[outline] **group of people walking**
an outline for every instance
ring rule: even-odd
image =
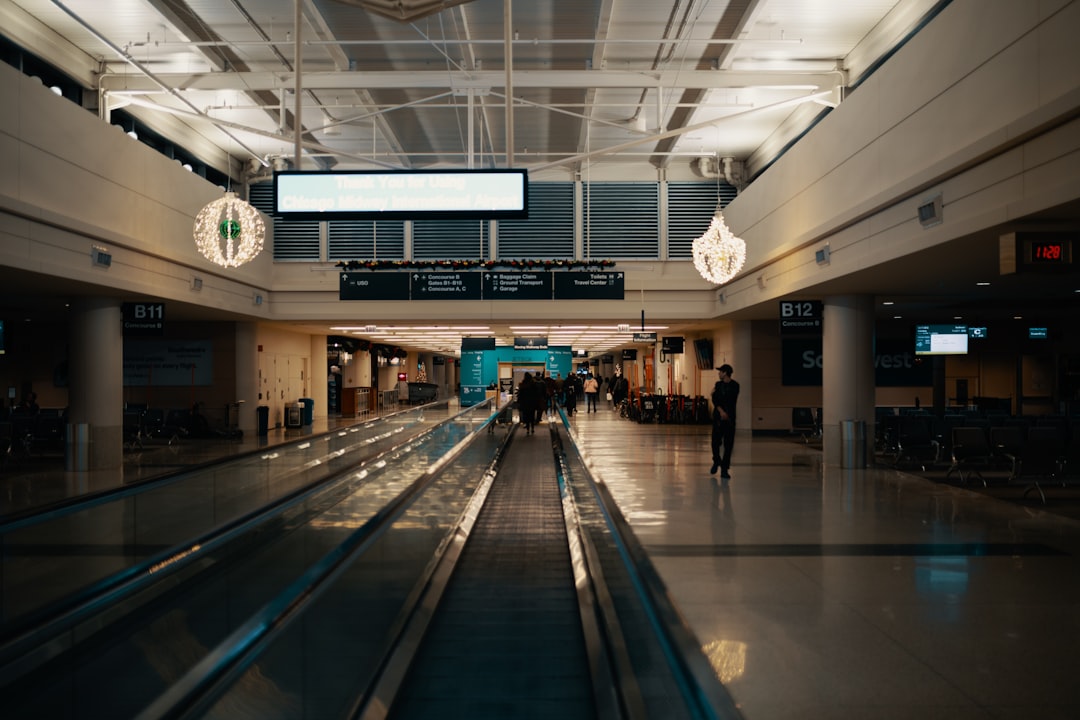
[[[590,373],[583,379],[574,373],[564,381],[559,378],[526,372],[516,390],[516,402],[521,422],[530,436],[546,412],[551,417],[560,404],[570,417],[575,413],[578,393],[583,393],[586,400],[586,412],[596,412],[601,382]],[[736,410],[740,388],[739,383],[733,380],[733,368],[726,363],[718,367],[719,379],[715,384],[710,397],[713,404],[711,442],[712,463],[709,474],[716,474],[719,469],[722,480],[730,479],[730,465],[735,436]],[[616,404],[626,397],[627,386],[624,378],[616,377],[607,382],[607,393]]]
[[[586,412],[596,412],[602,382],[590,373],[583,376],[574,373],[564,380],[558,376],[544,375],[541,371],[534,374],[526,372],[515,391],[518,411],[527,434],[533,434],[535,427],[542,419],[545,413],[552,417],[559,406],[563,407],[569,417],[576,412],[579,395],[583,395],[586,405]],[[609,383],[609,393],[613,384]]]

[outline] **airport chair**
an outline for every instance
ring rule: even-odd
[[[950,478],[953,473],[957,473],[962,483],[967,481],[965,473],[969,476],[974,475],[986,486],[986,481],[980,470],[993,466],[993,452],[983,428],[979,427],[954,427],[951,431],[951,452],[952,464],[946,473],[946,479]]]
[[[801,434],[804,443],[808,443],[812,439],[820,437],[820,429],[812,408],[808,407],[792,407],[791,430],[792,434]]]
[[[1033,489],[1038,492],[1044,504],[1045,494],[1041,486],[1044,482],[1058,479],[1061,475],[1064,451],[1064,445],[1058,428],[1049,426],[1037,426],[1029,428],[1023,449],[1018,462],[1014,479],[1028,483],[1022,496],[1026,497]]]
[[[932,418],[926,416],[906,415],[899,417],[897,443],[897,450],[896,465],[909,464],[917,466],[923,471],[938,461],[940,444],[933,434],[931,423]]]
[[[1018,464],[1025,442],[1026,431],[1020,425],[1003,425],[990,428],[990,443],[993,453],[999,464],[1009,468],[1010,472],[1009,481],[1013,480],[1017,474]]]
[[[144,431],[142,421],[143,413],[139,411],[125,410],[123,413],[123,422],[122,429],[125,447],[131,450],[142,450],[144,446],[143,442],[144,438]]]

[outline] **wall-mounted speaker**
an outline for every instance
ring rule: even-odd
[[[941,193],[918,206],[917,211],[920,224],[925,228],[934,226],[943,222],[943,206]]]
[[[111,267],[112,256],[105,248],[97,246],[93,246],[91,250],[91,257],[94,264],[103,267]]]

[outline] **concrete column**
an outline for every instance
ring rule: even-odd
[[[314,400],[314,417],[322,418],[328,416],[328,386],[329,366],[327,352],[327,335],[311,335],[310,346],[310,354],[311,358],[308,396]]]
[[[866,457],[871,459],[875,420],[874,333],[874,301],[872,296],[858,295],[845,295],[824,298],[823,361],[823,442],[824,460],[827,465],[841,465],[840,421],[852,420],[865,422]]]
[[[259,388],[259,367],[256,336],[256,324],[252,322],[237,322],[235,326],[235,378],[236,400],[243,401],[239,408],[239,427],[247,438],[254,436],[257,431],[256,407],[261,403],[258,398]]]
[[[111,298],[88,297],[77,299],[71,303],[69,326],[69,400],[67,466],[69,470],[110,470],[122,467],[123,457],[123,344],[121,307],[119,302]]]

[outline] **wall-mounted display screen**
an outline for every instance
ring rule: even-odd
[[[968,329],[969,338],[976,339],[986,339],[988,336],[988,328],[985,326],[970,326]]]
[[[527,219],[528,173],[522,169],[495,170],[306,172],[302,171],[277,172],[274,176],[274,215],[283,219],[440,219]]]
[[[916,325],[915,342],[915,355],[935,355],[966,354],[968,350],[968,327],[963,324],[942,324],[938,325]]]
[[[694,344],[697,368],[701,370],[709,370],[713,369],[713,351],[711,339],[705,338],[699,338],[694,340]]]
[[[684,351],[684,338],[680,336],[666,336],[662,338],[662,351],[666,354],[682,354]]]
[[[1029,339],[1048,339],[1048,327],[1028,327],[1028,335]]]

